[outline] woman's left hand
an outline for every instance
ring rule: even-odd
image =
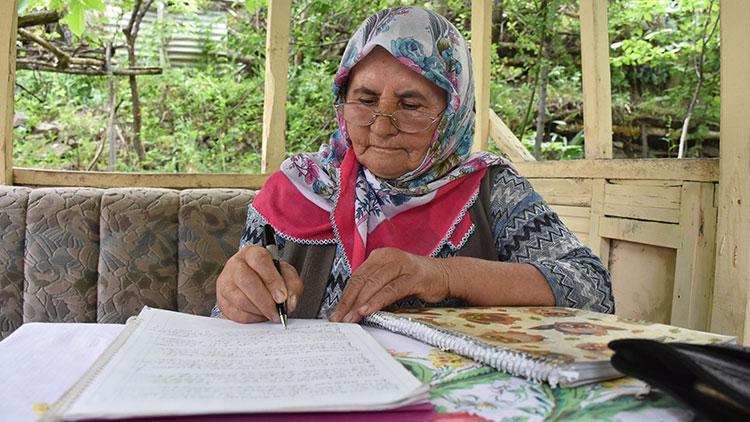
[[[336,322],[357,322],[363,317],[405,298],[414,296],[428,303],[436,303],[448,298],[450,294],[448,273],[445,259],[441,259],[414,255],[396,248],[382,248],[374,250],[349,279],[334,313],[330,316],[330,320]]]

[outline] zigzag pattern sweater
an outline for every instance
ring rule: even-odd
[[[490,205],[490,223],[498,261],[525,263],[533,265],[544,275],[554,294],[556,306],[579,308],[606,313],[614,313],[614,306],[610,275],[599,258],[594,255],[591,250],[580,242],[524,177],[516,175],[507,168],[496,173],[492,182]],[[343,251],[339,245],[336,252],[320,312],[321,317],[327,316],[335,307],[350,276]],[[260,242],[264,219],[250,206],[246,226],[240,247]],[[439,254],[440,258],[454,256],[458,250],[445,243]],[[418,299],[403,300],[395,306],[415,307],[424,306]],[[455,300],[448,300],[434,306],[459,306],[463,304]],[[284,240],[278,237],[279,248],[283,248]],[[211,315],[219,314],[217,307]]]

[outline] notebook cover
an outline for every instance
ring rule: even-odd
[[[389,311],[399,316],[408,317],[435,326],[462,333],[488,344],[524,352],[536,357],[553,358],[568,363],[608,360],[613,353],[607,346],[610,341],[623,338],[642,338],[665,342],[681,342],[699,344],[719,344],[731,341],[732,337],[713,334],[666,325],[624,318],[615,315],[598,313],[579,309],[556,307],[477,307],[473,308],[444,308],[398,309]]]
[[[413,337],[423,336],[420,340],[474,359],[512,374],[547,382],[554,385],[572,386],[618,376],[608,362],[613,352],[606,346],[610,341],[625,338],[640,338],[666,342],[680,342],[698,344],[717,344],[733,342],[733,337],[708,333],[578,309],[555,307],[468,307],[464,308],[434,308],[394,309],[387,312],[379,312],[365,319],[366,323]],[[393,316],[403,321],[415,321],[440,330],[443,334],[423,335],[413,323],[410,328],[397,324],[382,324]],[[513,353],[492,357],[488,349],[494,352],[509,351]],[[464,341],[454,342],[457,346],[452,348],[451,334]],[[433,338],[439,339],[441,344],[434,344]]]

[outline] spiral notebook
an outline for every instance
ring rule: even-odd
[[[666,342],[680,342],[698,344],[720,344],[736,342],[734,337],[713,334],[666,325],[622,318],[617,316],[576,309],[555,307],[476,307],[472,308],[437,308],[403,309],[377,312],[365,318],[366,324],[408,336],[439,348],[459,354],[513,375],[548,383],[552,386],[572,387],[622,376],[609,362],[613,352],[606,346],[610,340],[629,338],[651,339]]]

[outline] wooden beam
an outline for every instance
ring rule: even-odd
[[[681,188],[680,229],[682,236],[681,247],[677,249],[670,324],[704,331],[709,329],[709,319],[714,273],[716,225],[717,210],[714,205],[715,183],[686,182]]]
[[[513,164],[521,174],[530,178],[585,178],[673,180],[688,181],[715,182],[719,180],[719,160],[715,159],[619,159],[615,160],[581,160],[559,161],[521,162]]]
[[[156,187],[180,189],[191,188],[234,188],[259,189],[270,174],[184,173],[139,173],[105,172],[67,171],[21,168],[13,168],[13,174],[15,185],[42,186],[68,186],[72,187],[81,186],[104,188],[119,187]]]
[[[604,215],[652,221],[657,221],[671,223],[680,223],[680,211],[682,186],[664,186],[628,183],[626,184],[608,183],[605,188],[604,209]]]
[[[542,178],[530,178],[528,179],[537,193],[541,195],[548,204],[575,206],[590,206],[592,195],[592,180],[585,178],[571,178],[566,179]]]
[[[12,144],[14,105],[16,39],[17,21],[17,0],[0,2],[0,130],[0,184],[9,185],[13,183],[12,166]]]
[[[288,59],[291,13],[291,0],[268,0],[268,21],[266,45],[265,79],[264,86],[264,106],[262,136],[262,153],[261,172],[269,173],[279,168],[285,157],[286,102],[288,81]]]
[[[489,109],[489,135],[493,140],[498,149],[507,155],[512,162],[536,161],[533,155],[528,151],[497,114],[493,110]]]
[[[584,134],[585,156],[589,159],[612,158],[612,117],[611,92],[607,11],[607,1],[597,0],[580,0],[581,65],[582,69]]]
[[[717,251],[711,327],[712,331],[739,336],[745,344],[750,344],[750,256],[750,183],[748,172],[750,168],[750,119],[746,116],[750,106],[750,85],[747,78],[750,73],[750,50],[747,45],[750,38],[750,8],[745,0],[722,0],[720,16],[721,22],[721,67],[721,108],[720,123],[721,127],[720,174],[718,205],[718,222],[716,244]]]
[[[474,86],[476,103],[475,107],[476,113],[476,121],[472,151],[487,151],[489,146],[490,76],[491,30],[492,0],[472,0],[471,23],[471,56],[473,67]]]
[[[681,242],[681,234],[679,225],[611,217],[599,217],[599,235],[605,238],[623,240],[627,241],[676,249],[680,248]],[[592,208],[592,219],[594,215],[594,211]]]

